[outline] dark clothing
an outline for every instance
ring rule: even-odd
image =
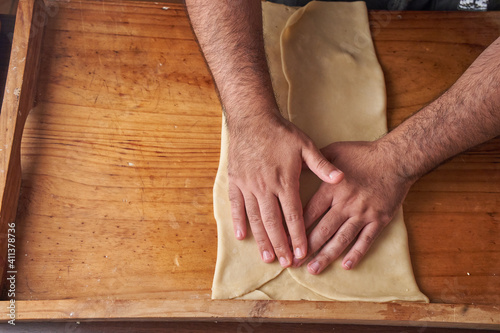
[[[430,10],[451,11],[455,10],[474,11],[496,10],[500,10],[500,0],[365,0],[368,9],[375,10]],[[267,0],[276,3],[284,4],[290,6],[303,6],[313,0]],[[340,0],[350,2],[356,0]]]

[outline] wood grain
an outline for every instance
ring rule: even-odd
[[[190,301],[169,298],[159,299],[89,299],[84,302],[77,300],[58,300],[20,301],[17,307],[23,311],[19,313],[18,320],[96,320],[113,319],[117,320],[150,319],[175,321],[180,320],[203,321],[215,320],[220,321],[235,321],[250,324],[264,322],[360,324],[370,325],[375,324],[397,326],[449,327],[496,328],[500,328],[500,319],[498,315],[498,306],[484,305],[463,305],[416,303],[326,302],[286,301],[257,301],[196,299],[197,293],[184,292],[184,297]]]
[[[21,163],[20,154],[22,134],[26,119],[33,106],[35,96],[40,52],[45,16],[44,3],[40,0],[24,0],[19,5],[13,40],[13,46],[10,58],[8,75],[6,81],[0,116],[0,273],[0,287],[5,281],[4,270],[7,260],[7,248],[8,242],[7,231],[16,220],[16,212],[21,180]],[[9,249],[16,251],[14,239],[18,235],[12,230],[9,239]],[[17,263],[11,262],[8,270],[17,271]]]
[[[202,59],[182,6],[173,4],[169,10],[162,10],[163,5],[132,3],[53,3],[57,10],[46,29],[37,105],[25,129],[23,148],[24,177],[19,210],[19,264],[26,268],[18,280],[18,300],[102,297],[136,299],[161,298],[179,291],[177,298],[182,298],[182,290],[198,290],[200,297],[209,298],[216,248],[216,231],[212,210],[212,184],[217,167],[220,141],[221,109],[208,71]]]
[[[409,233],[411,256],[417,280],[421,289],[433,302],[454,303],[494,304],[500,303],[500,244],[497,239],[500,234],[500,138],[496,138],[454,158],[419,180],[412,188],[404,203],[405,220]],[[500,16],[495,12],[483,13],[439,12],[402,12],[389,15],[383,12],[372,12],[370,16],[376,49],[386,78],[388,99],[388,128],[394,128],[406,118],[433,100],[454,83],[457,79],[483,50],[500,35]],[[478,26],[484,24],[485,30]]]
[[[221,108],[210,76],[197,45],[182,5],[171,5],[137,2],[52,2],[48,13],[50,18],[45,35],[36,107],[27,121],[22,144],[23,179],[17,219],[19,275],[16,288],[20,320],[48,319],[69,320],[100,318],[187,320],[237,320],[241,317],[253,317],[268,321],[381,323],[395,325],[499,327],[500,277],[500,250],[497,239],[500,232],[500,142],[498,138],[457,157],[421,179],[412,189],[404,205],[412,258],[418,284],[435,305],[408,304],[274,302],[210,301],[210,290],[216,255],[216,230],[212,210],[212,187],[218,164],[220,139]],[[496,13],[398,13],[372,12],[370,16],[376,49],[386,77],[388,96],[388,120],[391,128],[437,96],[453,83],[482,50],[500,34],[500,15]]]

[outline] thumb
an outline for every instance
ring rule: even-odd
[[[338,184],[344,177],[343,172],[338,169],[325,158],[318,149],[314,147],[315,148],[307,148],[302,150],[302,157],[305,163],[309,169],[319,177],[322,181],[332,184]]]

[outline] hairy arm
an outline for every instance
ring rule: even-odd
[[[480,143],[484,142],[500,134],[500,38],[497,38],[476,60],[450,89],[440,97],[404,122],[394,130],[385,136],[379,143],[394,151],[400,168],[399,174],[403,177],[415,180],[435,167],[445,160]]]
[[[262,32],[261,0],[218,1],[186,0],[186,3],[193,28],[217,86],[225,111],[229,136],[229,154],[228,158],[229,194],[235,237],[242,240],[246,235],[247,218],[256,241],[263,261],[272,262],[277,257],[283,267],[291,266],[293,256],[282,220],[283,213],[290,237],[295,258],[304,258],[307,252],[307,241],[299,192],[299,178],[303,162],[325,182],[339,183],[344,175],[327,161],[306,135],[281,116],[274,96],[265,56]]]
[[[332,262],[353,242],[355,243],[342,260],[343,267],[350,270],[361,260],[384,227],[391,221],[413,183],[419,178],[449,158],[478,144],[500,135],[500,38],[497,38],[476,60],[450,89],[437,99],[405,121],[395,129],[377,141],[371,142],[340,142],[332,144],[322,150],[323,154],[345,172],[345,180],[338,185],[322,184],[318,191],[311,199],[305,208],[304,216],[306,227],[310,226],[319,218],[324,215],[309,235],[309,254],[322,249],[308,264],[308,271],[313,274],[318,274]],[[296,260],[293,265],[301,265],[305,260]]]
[[[187,0],[186,3],[192,25],[218,88],[221,99],[225,108],[228,125],[237,124],[244,119],[263,114],[278,116],[279,112],[273,93],[263,46],[261,5],[259,1],[211,1]]]

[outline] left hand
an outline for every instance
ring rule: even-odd
[[[330,163],[313,144],[312,140],[291,123],[283,118],[277,109],[272,115],[255,112],[253,116],[228,122],[229,138],[228,168],[229,194],[234,231],[237,239],[244,239],[247,233],[247,222],[251,229],[263,261],[269,263],[277,257],[282,267],[290,267],[294,258],[305,258],[307,251],[307,241],[303,218],[302,205],[299,194],[299,179],[303,163],[320,178],[331,183],[339,183],[344,175]],[[289,242],[282,219],[282,213],[290,236]],[[294,252],[289,249],[291,244]]]
[[[345,256],[342,262],[343,269],[353,269],[367,252],[373,242],[384,228],[393,218],[404,199],[413,181],[400,175],[397,170],[399,157],[394,157],[389,147],[384,147],[377,141],[372,142],[337,142],[329,145],[321,150],[324,156],[345,173],[344,181],[336,184],[323,183],[307,204],[304,210],[304,220],[306,228],[310,227],[318,218],[325,214],[308,236],[308,253],[312,254],[322,247],[321,251],[308,263],[308,271],[312,274],[319,274],[330,264],[357,238],[355,243]],[[294,266],[299,266],[304,263],[305,259],[300,260],[294,259]]]

